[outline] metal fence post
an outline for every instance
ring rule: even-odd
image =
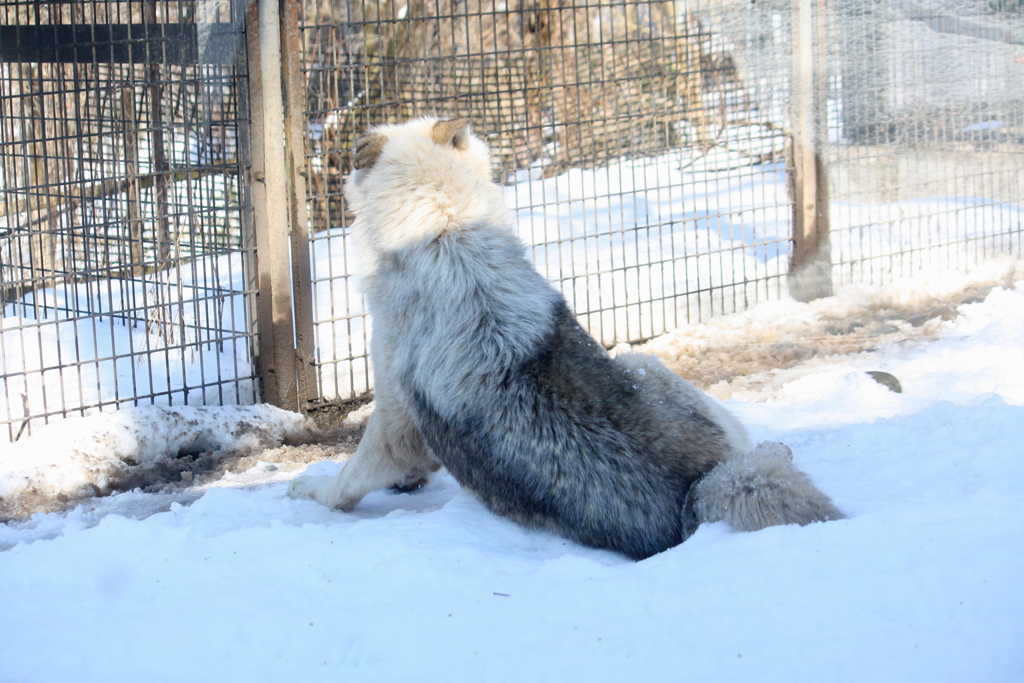
[[[790,265],[789,280],[790,295],[800,302],[832,295],[831,256],[830,252],[827,172],[820,153],[825,126],[821,119],[825,112],[827,92],[827,78],[825,44],[825,1],[818,0],[818,15],[817,48],[815,44],[812,0],[794,0],[792,16],[792,60],[790,165],[792,170],[793,226],[794,251]]]
[[[309,250],[306,238],[304,183],[296,171],[296,156],[301,162],[302,152],[296,148],[294,115],[290,121],[285,89],[295,81],[296,50],[283,39],[283,28],[295,26],[295,20],[282,22],[280,0],[250,0],[247,6],[248,46],[252,150],[251,195],[253,200],[257,251],[259,358],[260,373],[263,385],[263,400],[289,410],[301,410],[310,397],[312,370],[312,320],[310,299],[297,296],[309,292]],[[289,108],[302,113],[301,103]]]

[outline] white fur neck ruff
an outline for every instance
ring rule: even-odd
[[[385,124],[374,128],[356,142],[353,160],[354,170],[344,188],[349,208],[356,214],[353,232],[359,254],[357,272],[365,277],[375,274],[381,255],[445,233],[482,224],[512,228],[501,188],[491,180],[490,151],[488,144],[472,133],[468,119],[442,120],[427,116],[401,125]]]

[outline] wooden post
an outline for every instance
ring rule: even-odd
[[[299,2],[281,0],[284,5],[282,42],[284,49],[282,65],[285,101],[286,160],[290,185],[290,230],[292,274],[295,327],[297,388],[300,411],[319,396],[316,380],[312,281],[310,246],[308,227],[309,222],[306,198],[306,172],[305,158],[306,130],[305,125],[306,85],[301,72],[301,43],[299,29]]]
[[[289,82],[296,80],[297,58],[294,47],[282,39],[289,20],[282,21],[281,0],[249,0],[246,7],[250,101],[251,174],[250,183],[255,225],[258,295],[257,314],[259,339],[258,352],[263,400],[288,410],[301,410],[312,396],[312,321],[309,274],[309,253],[305,216],[305,187],[300,172],[303,155],[301,146],[302,98],[293,96],[292,120],[286,108],[285,92]],[[297,19],[293,17],[289,28],[297,30]],[[301,291],[305,298],[296,297]]]
[[[827,94],[826,86],[824,2],[819,1],[818,49],[815,48],[812,0],[794,0],[792,20],[793,49],[792,54],[791,117],[790,161],[792,170],[791,187],[794,205],[793,222],[794,253],[790,263],[789,282],[790,294],[799,302],[832,295],[831,259],[829,235],[827,177],[820,148],[825,129],[823,120]]]

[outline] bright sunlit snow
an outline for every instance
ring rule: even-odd
[[[1009,288],[995,287],[982,302],[959,305],[956,320],[932,322],[928,339],[880,341],[872,352],[826,357],[748,378],[727,404],[746,421],[755,439],[779,439],[792,447],[798,462],[850,517],[844,521],[737,534],[722,524],[706,525],[682,545],[638,564],[497,518],[445,475],[416,494],[373,493],[349,515],[285,496],[286,483],[300,468],[263,469],[201,487],[158,493],[129,492],[86,502],[63,514],[42,514],[0,527],[0,680],[7,681],[811,681],[1020,681],[1024,675],[1024,371],[1024,280]],[[864,288],[847,288],[831,299],[811,304],[775,301],[659,341],[664,348],[745,328],[752,338],[775,317],[783,334],[800,321],[865,299]],[[42,438],[69,423],[58,423],[29,440],[41,457],[58,460],[61,437]],[[865,370],[885,370],[900,379],[904,393],[896,394],[869,378]],[[907,282],[873,293],[894,302],[915,295]],[[333,473],[342,465],[329,461],[310,466],[313,473]],[[228,425],[234,407],[216,418]]]

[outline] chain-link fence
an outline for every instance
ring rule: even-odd
[[[0,376],[0,439],[18,439],[55,416],[129,403],[249,403],[256,399],[252,355],[253,328],[248,310],[254,293],[246,212],[244,132],[248,115],[244,84],[244,24],[229,2],[126,1],[71,3],[7,2],[0,10]]]

